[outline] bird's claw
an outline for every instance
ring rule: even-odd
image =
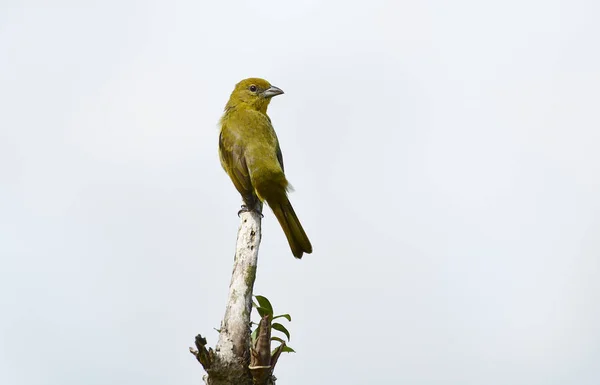
[[[251,209],[246,205],[242,205],[240,210],[238,212],[238,217],[242,214],[240,213],[249,212],[254,212],[260,215],[262,219],[264,216],[261,211],[256,208],[252,209]]]

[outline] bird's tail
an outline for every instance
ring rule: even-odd
[[[267,200],[267,202],[271,208],[279,222],[286,236],[294,257],[300,259],[304,253],[310,254],[312,251],[312,246],[287,196],[283,195],[283,197],[274,202]]]

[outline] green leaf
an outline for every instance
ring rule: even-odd
[[[295,353],[295,350],[290,347],[286,345],[285,347],[284,345],[282,352]]]
[[[268,314],[272,314],[271,313],[269,310],[262,307],[256,307],[257,310],[261,318]]]
[[[259,329],[258,326],[251,334],[251,338],[252,344],[253,346],[255,341],[256,341],[258,334]]]
[[[273,314],[273,308],[270,302],[267,298],[263,296],[258,295],[254,297],[258,300],[259,308],[263,308],[263,309],[268,312],[266,313],[272,316]],[[259,313],[260,315],[260,310]]]
[[[274,317],[273,316],[273,320],[278,318],[282,318],[282,317],[287,319],[290,323],[291,321],[291,316],[288,314],[281,314],[283,315],[278,315]]]
[[[283,333],[287,336],[288,342],[290,339],[290,334],[289,332],[282,324],[278,323],[273,323],[271,326],[272,328]]]
[[[272,342],[273,341],[277,341],[283,344],[284,343],[286,342],[282,339],[278,337],[271,337]]]

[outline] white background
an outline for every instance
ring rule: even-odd
[[[295,261],[275,218],[267,210],[255,292],[269,297],[278,311],[293,314],[291,346],[298,352],[282,357],[276,371],[280,384],[491,384],[600,384],[600,4],[596,1],[252,1],[0,1],[0,383],[7,385],[200,384],[203,371],[187,349],[200,332],[214,345],[227,294],[238,222],[239,196],[220,166],[217,154],[218,119],[235,83],[246,77],[263,77],[286,92],[272,101],[269,112],[280,139],[288,176],[296,191],[290,197],[314,245],[314,253]]]

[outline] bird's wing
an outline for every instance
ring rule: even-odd
[[[277,159],[281,167],[282,171],[284,171],[284,166],[282,154],[281,150],[279,146],[280,145],[277,145],[276,154]]]
[[[224,135],[222,130],[219,139],[219,152],[222,164],[226,172],[227,172],[239,193],[245,198],[250,197],[254,194],[254,190],[252,186],[249,173],[244,154],[244,148],[232,138],[226,135]]]

